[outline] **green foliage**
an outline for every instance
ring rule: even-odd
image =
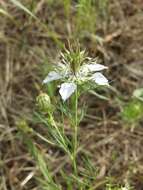
[[[81,32],[83,32],[94,33],[96,29],[96,12],[95,5],[93,0],[80,0],[78,1],[77,10],[76,22],[77,34],[79,31],[81,36]]]
[[[26,137],[26,141],[25,141],[29,149],[29,150],[36,161],[37,165],[38,165],[39,169],[44,177],[45,180],[42,183],[42,180],[38,180],[41,181],[41,185],[44,186],[44,189],[57,190],[61,190],[61,187],[55,183],[51,174],[43,157],[42,153],[41,153],[30,139]]]
[[[20,136],[22,136],[24,140],[24,142],[27,146],[29,150],[29,151],[35,160],[38,167],[40,171],[43,176],[42,178],[39,174],[37,179],[39,182],[39,183],[42,188],[42,190],[44,189],[47,190],[61,190],[61,187],[57,184],[56,183],[53,179],[53,177],[48,167],[47,168],[47,163],[46,163],[42,153],[36,146],[32,140],[31,136],[32,138],[35,135],[39,137],[46,142],[50,143],[48,144],[53,144],[49,142],[51,141],[46,140],[43,136],[36,132],[31,128],[30,128],[28,124],[25,120],[22,120],[17,123],[17,126],[20,131]]]
[[[51,144],[54,144],[66,152],[70,157],[71,159],[71,154],[69,148],[70,147],[71,147],[70,143],[68,139],[64,133],[63,134],[63,130],[60,125],[59,127],[57,124],[54,120],[52,115],[51,114],[50,112],[49,115],[47,118],[45,118],[44,115],[42,115],[38,113],[36,113],[37,118],[38,118],[40,123],[43,123],[48,130],[49,136],[49,142],[50,140]]]
[[[66,16],[68,18],[70,14],[71,4],[71,0],[63,0],[64,7]]]
[[[138,100],[134,99],[129,102],[123,107],[122,116],[125,121],[129,123],[133,123],[131,124],[138,122],[143,116],[143,102],[142,102]]]

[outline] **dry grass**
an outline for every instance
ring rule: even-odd
[[[84,148],[91,158],[93,162],[99,169],[99,173],[95,185],[95,190],[99,184],[105,183],[105,177],[109,175],[114,176],[118,182],[128,180],[134,185],[137,190],[142,189],[143,183],[143,131],[142,124],[133,132],[125,128],[125,124],[121,120],[119,113],[121,108],[116,99],[117,95],[121,95],[126,101],[131,95],[133,90],[142,85],[143,77],[143,17],[142,13],[143,7],[141,0],[135,1],[130,1],[126,0],[118,1],[113,0],[109,3],[108,18],[97,25],[97,33],[103,34],[103,44],[96,43],[94,34],[83,37],[82,46],[87,48],[90,54],[99,56],[107,66],[108,64],[110,69],[108,74],[111,80],[111,85],[116,89],[116,93],[111,91],[108,95],[110,101],[100,101],[92,95],[89,102],[88,115],[85,120],[81,125],[80,138]],[[6,10],[13,18],[2,15],[0,18],[0,190],[39,190],[35,181],[34,176],[37,170],[22,141],[18,138],[16,124],[20,117],[25,117],[30,123],[32,120],[32,111],[34,104],[34,99],[39,92],[41,79],[40,67],[45,63],[49,63],[49,57],[55,56],[57,49],[57,45],[53,36],[56,36],[65,43],[68,35],[68,25],[63,26],[63,20],[66,20],[62,7],[57,3],[52,8],[46,5],[46,1],[40,0],[35,7],[34,12],[43,22],[48,23],[48,30],[33,19],[28,17],[25,13],[17,8],[7,1],[1,1],[0,6]],[[41,150],[45,152],[48,162],[51,163],[53,174],[57,174],[60,169],[68,162],[67,158],[61,154],[59,150],[54,150],[42,144]],[[35,128],[41,126],[34,126]]]

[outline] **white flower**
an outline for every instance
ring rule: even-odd
[[[64,81],[64,82],[65,83],[61,84],[59,92],[63,100],[64,101],[65,101],[74,93],[77,88],[77,85],[80,83],[87,81],[95,82],[98,85],[109,85],[107,78],[102,74],[103,73],[98,72],[108,68],[106,66],[99,64],[96,63],[96,60],[92,59],[88,57],[82,58],[82,64],[83,65],[79,66],[79,62],[76,66],[76,62],[71,64],[70,61],[73,59],[69,60],[62,54],[62,62],[58,63],[56,67],[55,65],[54,71],[49,72],[47,76],[43,81],[44,84],[48,83],[55,80],[59,80],[60,79]],[[70,52],[67,52],[68,56],[70,55]],[[82,51],[80,55],[83,56],[83,52]]]

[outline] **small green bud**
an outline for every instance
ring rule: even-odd
[[[17,127],[18,129],[26,134],[27,133],[32,133],[33,131],[33,129],[29,127],[27,122],[25,120],[21,120],[17,123]]]
[[[51,111],[52,109],[51,100],[50,102],[50,97],[45,93],[41,93],[36,99],[37,107],[38,105],[39,110],[45,113],[47,113]]]

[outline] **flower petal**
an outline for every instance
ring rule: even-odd
[[[86,72],[84,73],[91,72],[100,71],[108,68],[108,67],[100,64],[96,64],[95,62],[95,64],[93,63],[91,64],[86,64],[82,66],[82,72]]]
[[[102,73],[98,72],[96,73],[94,73],[91,78],[93,80],[99,85],[109,85],[108,80]]]
[[[59,91],[60,94],[63,100],[64,101],[65,101],[73,94],[77,87],[76,84],[72,83],[63,83],[61,86],[60,90]]]
[[[62,77],[60,74],[54,71],[53,71],[49,72],[49,73],[45,79],[43,80],[43,84],[45,84],[55,80],[61,79]]]

